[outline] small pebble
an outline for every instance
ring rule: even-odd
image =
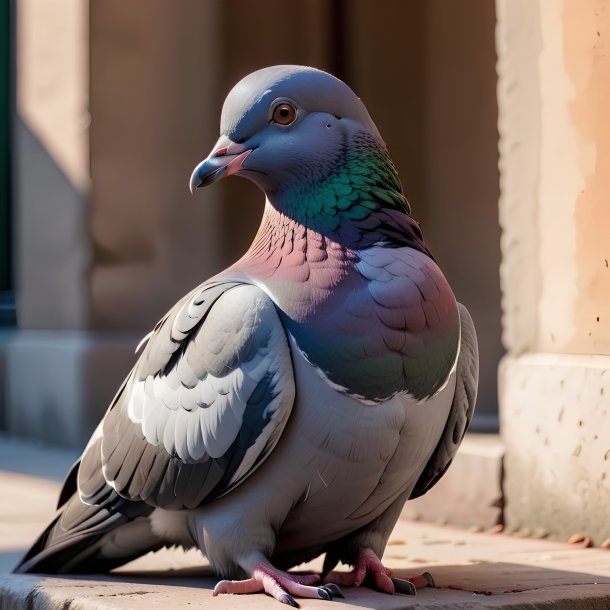
[[[601,548],[605,549],[610,550],[610,538],[608,538],[602,542],[600,546]]]
[[[469,527],[469,531],[475,533],[480,533],[484,530],[483,529],[481,526],[477,525],[473,525]]]
[[[568,543],[573,544],[578,544],[585,548],[589,548],[593,546],[592,540],[589,536],[585,536],[581,534],[574,534],[568,539]]]
[[[491,534],[499,534],[503,532],[504,530],[504,525],[502,524],[498,524],[494,526],[489,530],[490,535]]]

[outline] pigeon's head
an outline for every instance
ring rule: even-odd
[[[322,173],[341,155],[353,132],[364,131],[382,141],[364,105],[346,84],[326,72],[308,67],[282,65],[261,69],[246,76],[228,94],[222,110],[220,130],[221,135],[210,154],[194,171],[191,178],[191,190],[208,184],[223,176],[238,174],[250,179],[265,191],[277,191],[303,178],[308,168],[315,168]]]
[[[228,94],[222,112],[219,138],[208,157],[194,169],[190,182],[191,191],[229,175],[236,174],[248,178],[262,189],[275,207],[312,227],[333,229],[337,216],[343,218],[351,214],[361,219],[378,205],[395,204],[407,212],[408,205],[402,196],[401,187],[380,135],[362,102],[346,84],[328,73],[309,67],[282,65],[261,69],[243,78]],[[391,194],[374,198],[369,194],[377,189]]]

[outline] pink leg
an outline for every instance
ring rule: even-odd
[[[240,581],[221,581],[215,586],[213,596],[224,593],[241,594],[253,593],[263,591],[280,602],[297,608],[298,605],[292,596],[307,598],[322,599],[330,601],[334,597],[343,597],[339,588],[333,584],[312,586],[321,579],[316,575],[297,575],[281,571],[266,563],[256,564],[251,578]]]
[[[398,593],[415,594],[416,589],[434,585],[432,578],[428,573],[412,576],[405,579],[392,578],[391,571],[383,566],[382,562],[372,550],[367,548],[361,551],[358,555],[354,569],[350,573],[338,572],[331,572],[324,578],[324,582],[332,582],[342,586],[361,586],[368,576],[373,580],[374,586],[377,590],[390,594]]]

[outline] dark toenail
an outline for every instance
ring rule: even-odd
[[[321,587],[329,592],[332,598],[333,597],[343,598],[345,597],[338,585],[337,585],[333,583],[329,583],[327,584],[326,584]]]
[[[434,580],[432,576],[429,572],[425,572],[421,574],[427,581],[428,582],[427,587],[435,588],[435,584]]]
[[[291,595],[287,594],[285,594],[280,597],[280,602],[291,606],[296,608],[300,608],[298,604]]]
[[[414,584],[409,581],[401,579],[395,578],[391,578],[395,588],[395,592],[400,593],[407,595],[416,595],[417,590]]]
[[[324,587],[317,587],[317,592],[320,598],[326,600],[326,601],[330,601],[332,600],[332,596],[330,592]]]

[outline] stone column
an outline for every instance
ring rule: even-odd
[[[14,189],[15,197],[16,271],[18,322],[23,329],[75,329],[85,327],[87,318],[86,288],[89,251],[84,234],[90,182],[88,140],[88,4],[75,0],[62,0],[58,3],[36,0],[25,0],[16,4],[17,108],[14,149],[15,162]]]
[[[6,356],[6,426],[13,433],[80,447],[96,425],[135,359],[134,350],[141,338],[179,297],[233,261],[245,250],[260,221],[263,197],[253,186],[238,180],[217,184],[192,198],[188,190],[189,173],[217,141],[221,104],[231,85],[253,69],[279,62],[325,65],[333,47],[325,0],[291,3],[269,0],[263,4],[243,1],[157,0],[87,2],[83,0],[20,0],[17,4],[17,108],[14,159],[18,329],[0,336],[0,349]],[[286,28],[276,28],[278,14],[285,20]]]
[[[497,0],[498,25],[497,30],[501,189],[500,210],[502,237],[503,338],[508,354],[500,369],[501,431],[507,448],[505,463],[505,517],[508,529],[566,537],[576,532],[588,535],[598,544],[610,535],[608,508],[610,504],[610,320],[607,307],[610,300],[610,205],[610,116],[610,12],[605,2],[593,0]]]
[[[88,340],[83,334],[88,318],[87,279],[90,251],[86,229],[90,183],[88,127],[88,4],[79,0],[24,0],[16,3],[16,110],[13,147],[13,193],[15,281],[18,331],[11,333],[4,347],[6,356],[6,423],[10,432],[68,443],[76,442],[83,426],[81,367]]]

